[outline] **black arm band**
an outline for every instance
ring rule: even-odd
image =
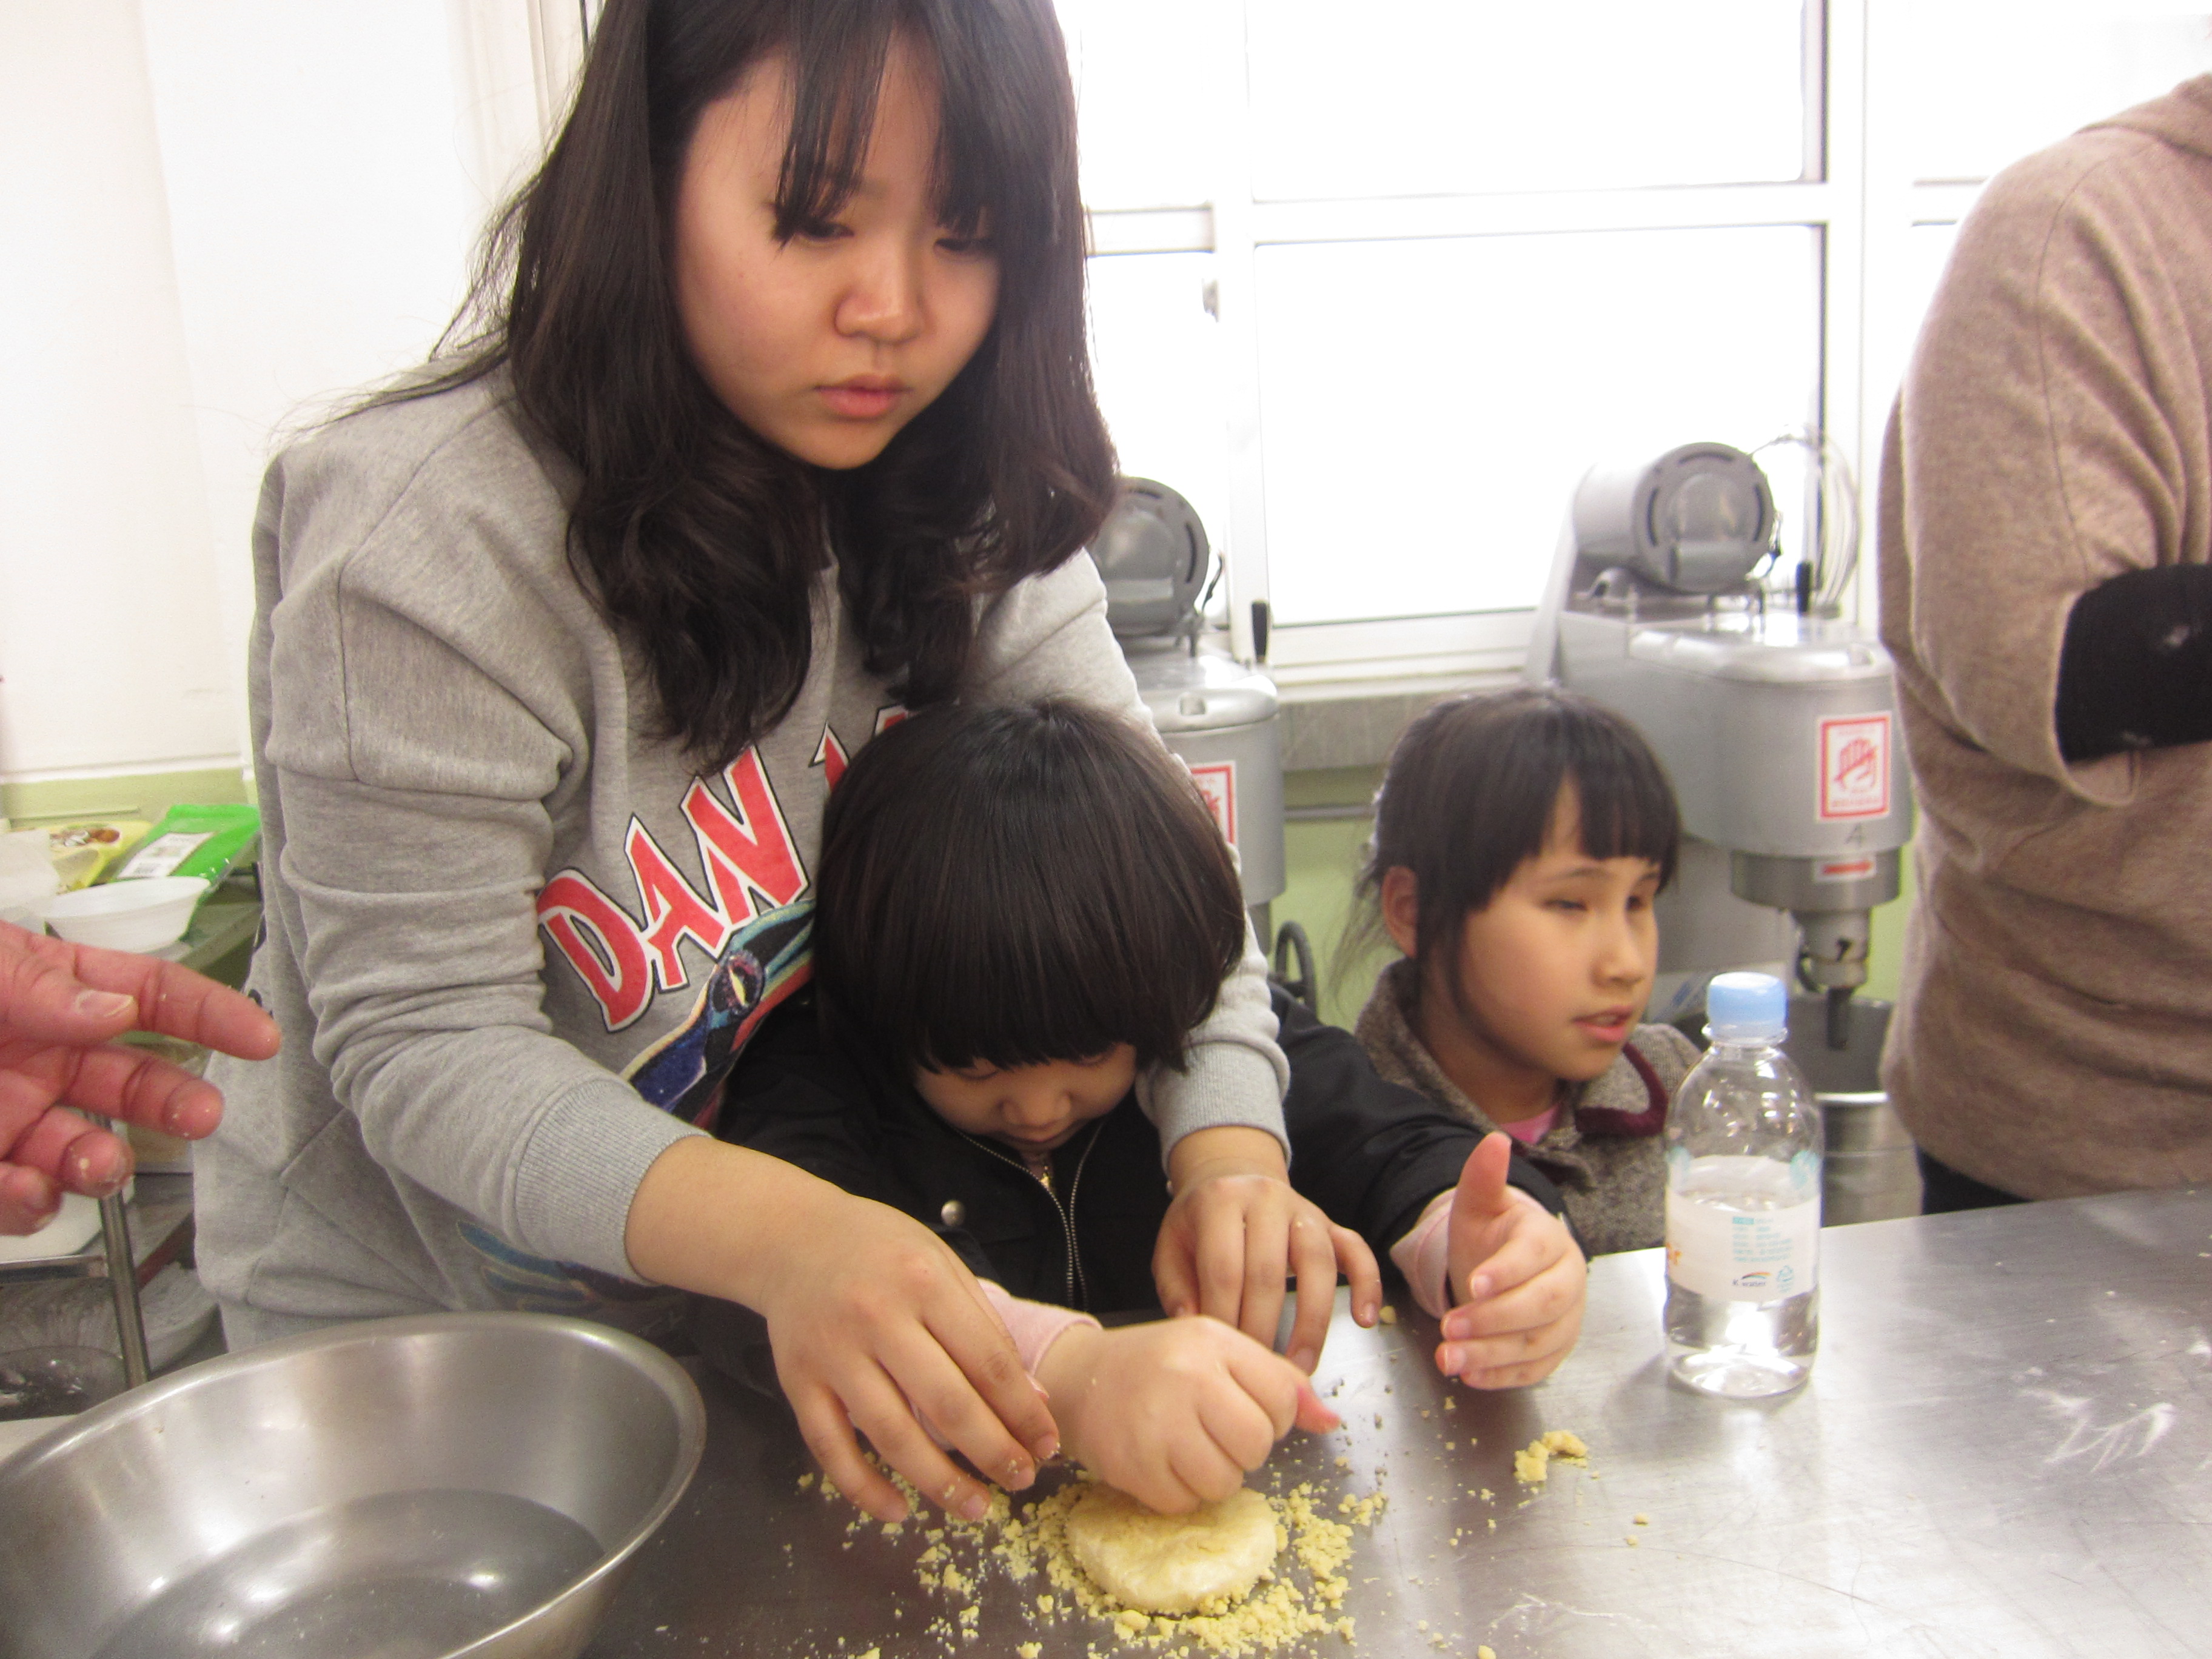
[[[2060,752],[2071,763],[2116,753],[2212,741],[2212,565],[2181,564],[2124,573],[2080,596],[2069,616],[2062,650],[2055,715]]]

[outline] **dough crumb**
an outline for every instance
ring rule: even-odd
[[[1639,1539],[1635,1534],[1626,1535],[1625,1541],[1628,1547],[1639,1547]]]
[[[1643,1513],[1638,1513],[1632,1517],[1633,1524],[1639,1526],[1649,1526],[1650,1523],[1649,1516]]]
[[[1542,1485],[1548,1477],[1548,1462],[1555,1457],[1564,1462],[1587,1463],[1588,1447],[1577,1435],[1565,1430],[1547,1431],[1524,1449],[1514,1453],[1514,1469],[1516,1480],[1527,1485]]]
[[[1488,1645],[1478,1645],[1477,1653],[1477,1659],[1497,1659],[1495,1650]]]
[[[813,1474],[808,1473],[798,1477],[797,1490],[803,1492],[808,1490],[815,1485],[816,1477]]]
[[[1027,1642],[1018,1644],[1016,1650],[1019,1659],[1041,1659],[1042,1644],[1037,1642]]]
[[[1392,1304],[1383,1304],[1379,1311],[1379,1322],[1383,1326],[1395,1326],[1398,1322],[1397,1310]]]

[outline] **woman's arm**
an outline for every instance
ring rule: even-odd
[[[981,702],[1012,702],[1052,696],[1069,696],[1122,713],[1150,730],[1152,719],[1106,621],[1105,588],[1087,554],[1079,554],[1054,571],[1023,583],[984,607],[969,695]],[[1194,1031],[1185,1069],[1157,1068],[1139,1080],[1139,1102],[1161,1131],[1164,1160],[1186,1134],[1216,1125],[1262,1128],[1285,1144],[1279,1103],[1289,1079],[1269,1005],[1266,960],[1248,932],[1246,952],[1225,981],[1213,1012]]]
[[[465,488],[434,488],[438,465],[413,457],[396,501],[379,498],[356,432],[343,434],[343,465],[308,450],[274,471],[261,532],[262,580],[283,590],[266,611],[260,767],[277,854],[268,920],[306,985],[314,1059],[371,1158],[415,1188],[413,1206],[363,1205],[372,1224],[411,1220],[434,1196],[520,1251],[611,1274],[743,1300],[769,1317],[782,1375],[829,1464],[879,1514],[902,1509],[895,1491],[859,1465],[846,1411],[931,1495],[973,1510],[981,1491],[932,1447],[917,1452],[910,1399],[933,1413],[980,1468],[1024,1479],[1052,1425],[972,1280],[924,1228],[769,1158],[717,1144],[653,1104],[555,1026],[547,1012],[537,902],[556,860],[556,836],[599,836],[619,860],[638,778],[651,759],[618,647],[567,573],[556,515],[505,451],[466,469]],[[421,1252],[429,1242],[410,1235],[389,1244]]]
[[[1926,319],[1891,424],[1882,488],[1885,635],[1935,682],[1948,725],[2009,767],[2057,782],[2086,799],[2118,805],[2133,792],[2129,762],[2070,761],[2060,746],[2058,710],[2069,619],[2083,597],[2123,574],[2205,556],[2197,509],[2212,477],[2206,392],[2190,327],[2203,280],[2163,257],[2156,193],[2178,174],[2151,139],[2092,132],[2014,166],[1993,181],[1967,219]]]
[[[922,1425],[925,1421],[979,1469],[1010,1488],[1025,1487],[1060,1443],[1054,1420],[975,1279],[942,1241],[913,1219],[763,1154],[697,1136],[672,1146],[648,1171],[629,1210],[627,1254],[643,1278],[743,1304],[766,1319],[779,1377],[809,1446],[840,1489],[880,1520],[903,1519],[907,1507],[895,1487],[861,1455],[854,1430],[932,1501],[975,1521],[988,1508],[988,1491],[953,1463]]]

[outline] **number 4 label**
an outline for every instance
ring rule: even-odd
[[[1881,714],[1821,720],[1819,723],[1820,766],[1819,817],[1825,821],[1885,817],[1890,811],[1892,715]]]

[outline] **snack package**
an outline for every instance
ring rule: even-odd
[[[87,821],[48,826],[49,853],[64,891],[75,890],[100,880],[112,864],[130,852],[147,834],[151,825],[142,819],[101,822]]]
[[[248,860],[258,848],[259,817],[257,807],[241,804],[175,805],[163,817],[143,843],[126,858],[111,878],[118,881],[174,876],[201,877],[213,886],[239,865]]]

